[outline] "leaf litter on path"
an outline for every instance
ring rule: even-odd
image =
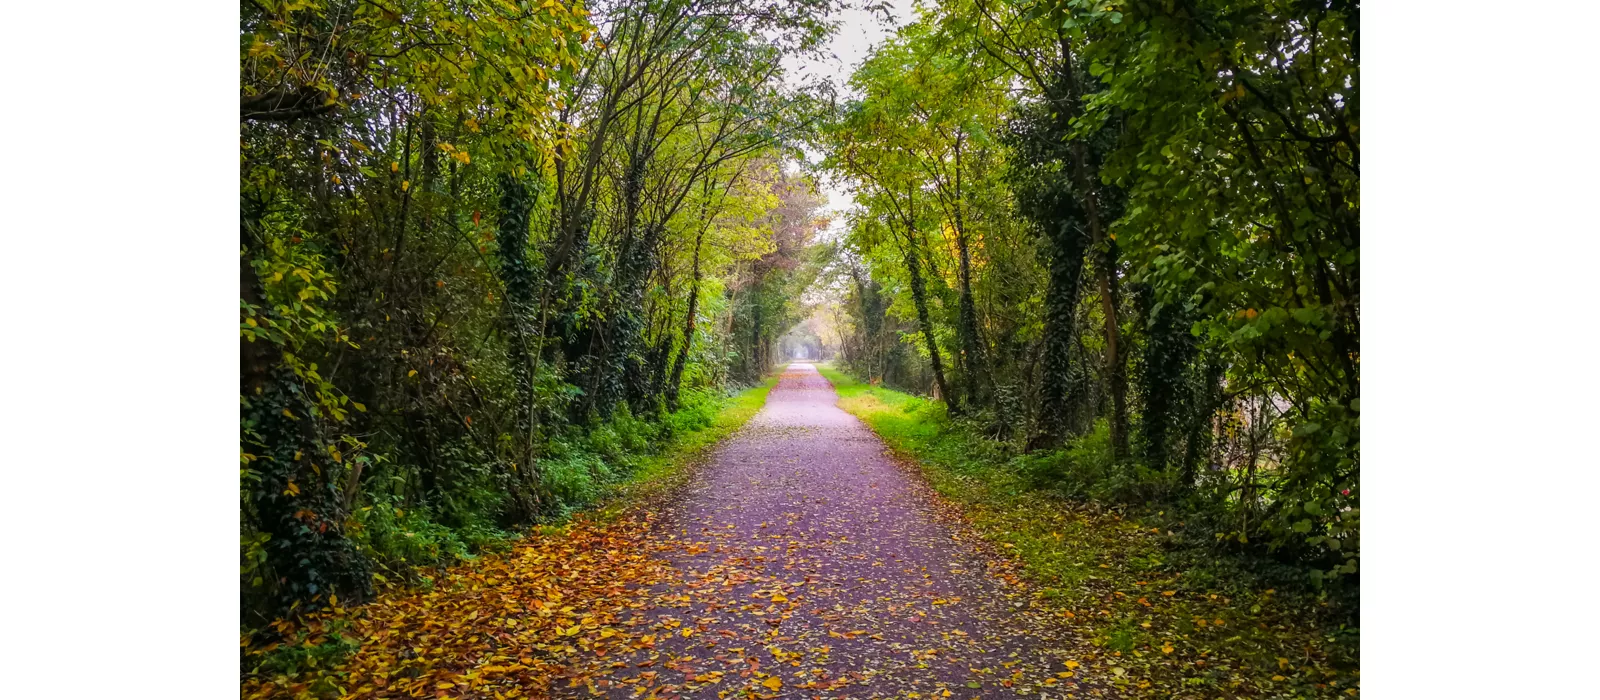
[[[580,519],[556,534],[529,538],[514,549],[447,572],[428,591],[393,591],[358,609],[338,610],[282,626],[316,644],[338,626],[360,646],[337,667],[319,674],[245,679],[240,696],[455,697],[774,698],[1104,696],[1126,670],[1102,658],[1066,617],[1042,604],[1006,560],[989,551],[925,485],[902,468],[870,430],[836,406],[833,387],[808,365],[786,371],[759,415],[714,451],[689,482],[658,503],[641,505],[608,522]]]

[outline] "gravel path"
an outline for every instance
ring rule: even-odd
[[[611,622],[628,631],[627,642],[597,649],[551,690],[566,696],[867,698],[872,697],[1098,697],[1102,691],[1084,682],[1070,649],[1083,641],[1057,638],[1063,628],[1031,600],[1005,563],[986,553],[977,537],[967,532],[921,481],[888,456],[886,447],[862,422],[835,406],[834,388],[809,364],[790,365],[760,413],[725,443],[657,518],[651,546],[661,563],[662,581],[643,582],[634,601]]]

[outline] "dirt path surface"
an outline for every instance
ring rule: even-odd
[[[832,386],[809,364],[793,364],[786,370],[760,414],[713,452],[709,462],[655,519],[649,546],[663,576],[637,590],[608,623],[625,631],[609,646],[602,640],[551,685],[557,696],[866,698],[873,697],[1096,697],[1102,691],[1083,682],[1062,625],[1034,603],[1004,563],[984,553],[977,537],[964,531],[926,487],[887,455],[887,448],[867,427],[838,407]]]

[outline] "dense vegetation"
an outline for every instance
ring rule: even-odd
[[[784,63],[817,55],[831,32],[832,0],[612,0],[604,2],[253,0],[240,5],[241,580],[246,624],[369,596],[377,582],[407,581],[593,502],[674,438],[710,426],[722,396],[756,382],[781,358],[834,356],[855,376],[936,399],[929,421],[951,421],[1020,478],[1078,501],[1142,505],[1184,521],[1186,533],[1289,569],[1329,593],[1353,601],[1359,585],[1359,6],[1350,3],[1243,0],[1010,2],[954,0],[928,5],[856,70],[841,101],[826,83],[798,84]],[[800,164],[803,143],[824,154],[814,171],[849,185],[857,203],[840,237],[819,241],[821,199]]]
[[[1037,483],[1076,497],[1180,512],[1221,546],[1261,554],[1299,568],[1332,592],[1355,593],[1359,578],[1359,141],[1358,7],[1350,4],[1261,1],[1004,3],[952,0],[926,9],[853,74],[855,94],[826,132],[829,167],[853,185],[858,206],[828,274],[837,300],[826,314],[844,367],[871,381],[940,397],[948,413],[1014,456]]]
[[[671,435],[706,426],[726,390],[757,381],[772,363],[772,342],[799,317],[798,292],[809,284],[805,247],[820,224],[810,184],[784,165],[785,154],[821,115],[818,91],[785,87],[779,58],[814,50],[825,34],[814,0],[643,0],[587,9],[580,3],[253,1],[241,4],[240,209],[241,582],[247,623],[295,608],[363,598],[379,582],[467,556],[518,526],[549,520],[591,501]]]

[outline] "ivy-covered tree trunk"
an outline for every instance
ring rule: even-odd
[[[640,409],[649,389],[648,371],[640,350],[643,344],[645,287],[653,263],[655,243],[660,227],[640,220],[646,163],[643,156],[637,154],[631,157],[622,184],[622,238],[612,282],[614,295],[593,371],[591,398],[593,411],[601,418],[609,417],[617,405],[625,400],[636,410]]]
[[[1048,251],[1048,282],[1045,299],[1039,407],[1034,434],[1030,442],[1032,448],[1050,448],[1060,443],[1069,421],[1068,398],[1073,382],[1073,375],[1071,362],[1081,274],[1085,247],[1083,238],[1065,218],[1058,218],[1046,224]]]
[[[517,439],[517,453],[513,459],[514,481],[518,487],[512,495],[521,519],[531,517],[539,511],[539,478],[537,466],[538,416],[534,387],[537,355],[533,348],[540,334],[536,317],[538,304],[536,297],[533,270],[526,256],[532,209],[538,197],[537,189],[508,174],[499,177],[500,203],[498,240],[502,279],[506,295],[503,311],[508,332],[507,357],[514,384],[516,406],[513,410]]]
[[[961,411],[959,398],[947,383],[942,360],[934,330],[926,298],[926,288],[922,271],[922,265],[917,252],[917,245],[914,232],[907,232],[908,239],[902,250],[920,326],[929,353],[930,363],[938,389],[951,415],[959,415]]]
[[[752,382],[759,380],[765,370],[765,364],[762,351],[762,339],[763,335],[762,320],[762,301],[759,287],[757,287],[752,295],[751,328],[749,362],[749,377]]]
[[[259,531],[269,536],[266,546],[268,570],[276,575],[274,609],[281,613],[298,603],[303,609],[314,609],[326,604],[332,594],[356,601],[370,593],[370,565],[346,537],[343,527],[345,519],[333,462],[315,430],[316,410],[294,373],[285,367],[270,369],[260,392],[247,397],[240,410],[246,433],[242,446],[254,455],[251,464],[258,477],[251,487],[251,502]]]
[[[645,299],[649,277],[655,261],[655,248],[660,229],[654,225],[645,225],[638,238],[626,250],[627,258],[618,271],[624,276],[617,282],[619,306],[615,311],[609,351],[613,366],[620,370],[617,380],[621,393],[617,398],[626,400],[637,411],[644,410],[650,394],[650,373],[645,351]]]
[[[1114,455],[1118,459],[1126,458],[1128,451],[1128,421],[1126,401],[1126,363],[1120,352],[1119,292],[1116,279],[1117,256],[1115,244],[1106,236],[1100,195],[1098,191],[1098,172],[1093,168],[1088,147],[1082,138],[1073,138],[1070,143],[1072,177],[1083,208],[1091,242],[1095,249],[1095,270],[1104,317],[1105,351],[1107,376],[1112,402],[1110,436]],[[1073,119],[1081,115],[1083,107],[1083,93],[1076,70],[1072,49],[1069,42],[1062,39],[1062,84],[1066,89],[1063,112]]]
[[[1116,275],[1116,258],[1114,242],[1103,238],[1095,242],[1100,249],[1097,257],[1096,270],[1105,328],[1107,380],[1112,406],[1112,414],[1110,420],[1110,435],[1113,453],[1119,460],[1128,457],[1128,435],[1129,423],[1127,403],[1127,362],[1121,351],[1121,336],[1119,310],[1120,290]],[[1092,230],[1100,231],[1096,225]]]
[[[704,238],[704,228],[696,238],[693,256],[692,273],[681,345],[673,363],[666,389],[666,401],[669,412],[678,410],[682,378],[695,338],[698,310],[699,287],[701,280],[701,249]]]
[[[958,231],[956,237],[959,260],[958,276],[960,285],[958,319],[960,340],[964,357],[963,365],[965,369],[963,374],[966,398],[970,406],[983,406],[986,402],[988,393],[984,389],[989,380],[987,363],[977,325],[977,315],[971,287],[971,275],[970,252],[965,232]]]
[[[1140,424],[1144,462],[1153,469],[1164,472],[1173,461],[1169,435],[1178,417],[1179,394],[1190,355],[1190,336],[1185,328],[1181,334],[1177,332],[1176,308],[1155,302],[1153,290],[1147,285],[1140,285],[1134,294],[1147,320],[1142,350],[1140,385],[1143,402]]]

